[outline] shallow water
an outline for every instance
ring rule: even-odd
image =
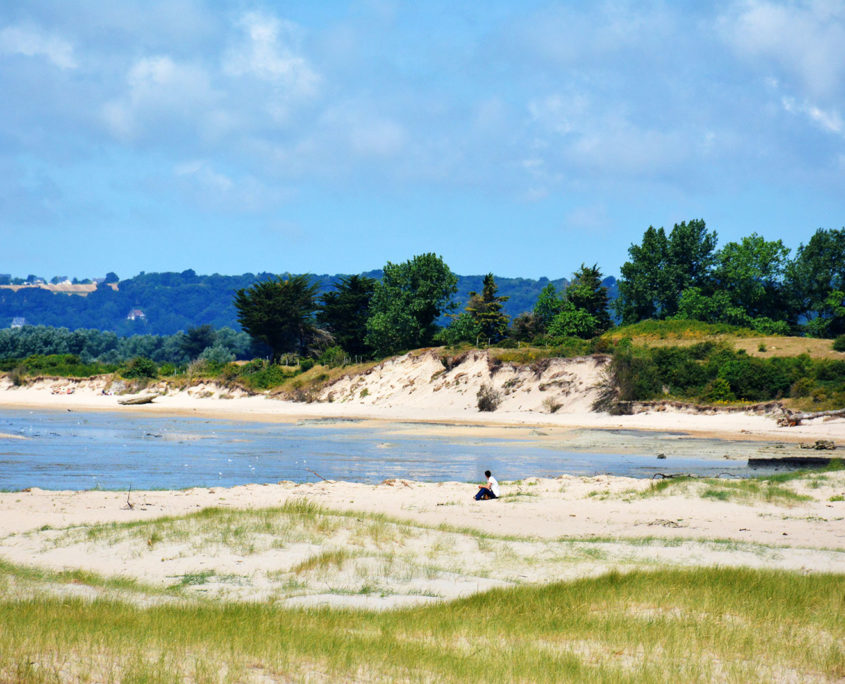
[[[526,439],[524,430],[516,438],[477,436],[465,428],[450,435],[446,428],[392,424],[376,427],[357,425],[355,421],[306,420],[297,424],[238,422],[211,419],[131,416],[110,413],[0,410],[0,434],[15,435],[24,439],[0,438],[0,490],[18,490],[30,487],[56,490],[119,489],[178,489],[199,486],[231,486],[249,483],[273,483],[283,480],[306,482],[327,479],[375,483],[391,477],[428,481],[476,481],[489,468],[501,481],[566,474],[591,475],[604,473],[649,478],[655,473],[732,474],[749,475],[745,460],[721,462],[712,458],[696,458],[697,446],[683,458],[655,461],[654,435],[602,433],[601,454],[588,450],[597,440],[572,440]],[[607,451],[625,443],[619,454]]]

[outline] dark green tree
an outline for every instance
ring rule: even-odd
[[[789,250],[780,240],[768,241],[755,233],[737,242],[727,243],[717,254],[717,262],[713,272],[713,283],[715,291],[723,291],[727,294],[732,305],[741,309],[751,317],[768,317],[772,319],[786,318],[788,312],[784,304],[783,279],[788,260]]]
[[[466,311],[477,325],[480,337],[488,343],[495,342],[503,338],[507,332],[509,317],[502,311],[503,303],[508,300],[508,296],[497,296],[498,287],[491,272],[484,277],[482,293],[470,292],[470,296]]]
[[[533,310],[534,320],[536,326],[542,332],[546,332],[554,317],[561,311],[563,304],[563,299],[559,294],[554,284],[549,282],[541,291],[538,297]]]
[[[698,219],[675,224],[668,238],[668,264],[672,298],[667,300],[667,315],[674,315],[680,294],[685,288],[693,286],[709,289],[712,268],[716,262],[717,232],[708,231],[704,220]]]
[[[595,319],[595,326],[589,337],[599,335],[606,331],[613,325],[608,310],[608,296],[607,289],[602,283],[602,274],[596,263],[591,268],[582,263],[580,269],[575,273],[572,281],[565,291],[564,299],[572,304],[575,309],[584,311]]]
[[[237,290],[234,301],[238,314],[238,320],[244,330],[254,339],[264,344],[270,349],[272,362],[276,362],[283,353],[304,351],[316,329],[314,323],[315,298],[318,285],[310,283],[309,276],[298,275],[283,279],[278,276],[255,283],[250,287]]]
[[[818,229],[806,245],[800,244],[794,260],[787,268],[786,285],[794,313],[808,319],[808,328],[812,335],[834,337],[845,332],[845,317],[838,314],[843,308],[843,300],[836,293],[845,292],[845,228],[838,229]]]
[[[644,234],[642,244],[629,247],[629,260],[621,268],[620,295],[615,306],[625,325],[646,319],[664,319],[677,313],[681,293],[688,287],[698,287],[708,294],[712,291],[711,272],[715,262],[716,232],[708,232],[704,220],[694,220],[675,225],[667,238],[663,228],[657,229],[649,227]]]
[[[367,323],[370,313],[370,303],[374,293],[376,280],[363,276],[354,275],[341,277],[334,290],[324,293],[320,298],[320,304],[317,314],[317,321],[332,334],[336,343],[349,354],[367,356],[372,353],[371,347],[366,343]]]
[[[436,320],[441,314],[454,308],[451,298],[456,291],[457,279],[440,256],[426,252],[398,265],[389,262],[385,265],[383,278],[376,285],[370,307],[370,317],[367,322],[367,332],[366,341],[380,357],[399,351],[431,345],[437,329]]]
[[[196,359],[206,348],[214,346],[216,339],[216,334],[212,325],[205,324],[200,326],[189,328],[181,341],[182,350],[187,355],[189,359]]]

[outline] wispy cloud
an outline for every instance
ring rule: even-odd
[[[828,98],[843,92],[843,78],[845,71],[845,4],[837,0],[802,0],[786,3],[767,0],[747,0],[736,4],[719,19],[719,29],[738,54],[746,58],[760,60],[772,70],[776,70],[795,81],[795,86],[815,97]]]
[[[783,97],[781,101],[784,110],[792,114],[799,114],[805,116],[816,125],[827,132],[839,135],[845,134],[845,125],[842,118],[837,111],[831,110],[825,110],[806,101],[799,103],[793,98],[789,97]]]
[[[316,92],[321,80],[319,75],[304,56],[297,51],[300,41],[300,29],[295,23],[266,14],[251,11],[241,18],[237,25],[245,35],[226,52],[223,61],[223,72],[236,77],[251,76],[281,85],[296,96],[310,96]]]
[[[73,46],[69,41],[31,26],[19,26],[11,25],[0,30],[0,54],[17,55],[32,57],[44,57],[61,69],[75,69],[77,65]]]
[[[196,122],[203,118],[218,98],[211,84],[210,77],[202,66],[176,61],[165,54],[140,58],[133,63],[125,78],[125,91],[123,95],[106,103],[103,108],[103,118],[113,134],[122,139],[129,139],[158,134],[163,123],[196,126]]]

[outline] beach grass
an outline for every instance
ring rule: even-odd
[[[834,681],[845,676],[845,576],[830,574],[801,575],[783,571],[710,568],[706,569],[613,572],[594,578],[537,587],[502,588],[453,602],[386,612],[319,609],[283,609],[268,603],[177,603],[140,608],[122,602],[48,597],[0,601],[0,681],[31,682],[54,681],[301,681],[327,678],[340,681],[470,681],[530,681]]]
[[[812,500],[812,497],[797,491],[797,486],[803,484],[811,488],[818,488],[825,480],[825,475],[810,471],[803,470],[787,473],[781,473],[741,479],[701,478],[685,476],[654,480],[648,488],[638,492],[625,492],[626,496],[647,497],[674,494],[693,494],[705,498],[747,504],[762,502],[772,503],[778,505],[789,506]],[[841,469],[841,462],[835,462],[824,472],[833,472]]]

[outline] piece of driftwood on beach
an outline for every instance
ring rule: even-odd
[[[803,420],[811,420],[823,417],[845,416],[845,408],[835,410],[805,413],[803,412],[796,412],[786,411],[782,417],[778,419],[778,425],[790,427],[800,425]]]
[[[155,395],[140,395],[140,396],[123,399],[118,400],[118,404],[125,405],[138,405],[152,403],[155,398]]]
[[[751,468],[822,468],[830,465],[832,459],[827,457],[799,457],[756,458],[748,458],[748,466]]]

